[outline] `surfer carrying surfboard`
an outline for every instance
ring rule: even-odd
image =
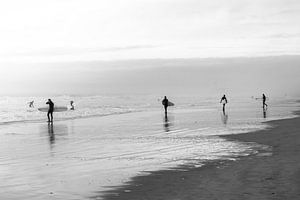
[[[228,102],[226,97],[225,94],[224,94],[220,101],[221,104],[222,102],[223,106],[223,113],[225,113],[225,106]]]
[[[51,100],[52,99],[48,99],[48,102],[45,103],[49,105],[48,114],[47,112],[48,122],[53,122],[53,118],[54,104]],[[50,117],[51,115],[51,119],[50,121]]]
[[[169,102],[169,101],[166,96],[165,96],[163,100],[162,101],[162,102],[163,107],[164,105],[165,115],[167,115],[167,109]]]

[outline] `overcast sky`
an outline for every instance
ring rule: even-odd
[[[25,62],[40,62],[90,60],[101,60],[159,58],[220,57],[276,55],[287,54],[300,54],[300,0],[294,0],[10,0],[0,2],[0,61]]]
[[[299,84],[299,57],[280,57],[274,60],[272,57],[266,62],[260,59],[239,59],[228,62],[217,57],[247,57],[300,54],[300,0],[294,0],[7,0],[0,2],[0,66],[1,74],[0,83],[2,87],[0,94],[87,94],[130,92],[169,93],[192,92],[229,92],[240,93],[246,91],[250,94],[263,90],[269,93],[292,93]],[[205,58],[210,57],[209,61],[194,60],[189,58]],[[218,63],[222,64],[222,70],[217,69]],[[279,79],[285,82],[278,85]],[[244,87],[238,88],[242,82]]]

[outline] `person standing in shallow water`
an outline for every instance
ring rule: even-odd
[[[30,108],[34,108],[34,101],[29,101],[31,102],[28,102]]]
[[[164,106],[165,114],[166,116],[167,114],[167,109],[169,102],[166,96],[165,96],[163,100],[162,101],[162,105]]]
[[[48,102],[45,103],[49,105],[48,114],[47,112],[48,122],[53,122],[53,118],[54,104],[51,100],[52,99],[48,99]],[[50,118],[51,115],[51,120]]]
[[[70,101],[70,106],[71,106],[70,110],[75,110],[74,103],[74,101]]]
[[[263,109],[266,109],[268,105],[266,103],[266,98],[265,94],[262,95],[263,105]]]
[[[221,104],[222,102],[223,106],[223,113],[225,113],[225,106],[228,102],[226,97],[225,94],[224,94],[220,101]]]

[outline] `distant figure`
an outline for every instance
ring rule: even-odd
[[[75,110],[74,105],[73,106],[74,101],[70,101],[70,106],[71,106],[70,110]]]
[[[262,95],[263,105],[263,109],[267,108],[268,105],[266,103],[266,98],[265,94]]]
[[[30,108],[34,108],[34,101],[32,101],[28,103]]]
[[[225,94],[224,94],[220,101],[221,104],[222,102],[223,106],[223,112],[225,115],[225,106],[228,102],[226,97]]]
[[[165,96],[163,100],[162,101],[162,105],[164,106],[165,114],[166,116],[167,114],[167,109],[169,102],[166,96]]]
[[[45,103],[49,105],[48,114],[47,112],[48,122],[53,122],[53,118],[54,104],[51,100],[52,99],[48,99],[48,102]],[[51,116],[51,121],[50,118],[50,114]]]

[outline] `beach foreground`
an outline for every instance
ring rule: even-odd
[[[241,158],[237,161],[213,162],[199,168],[184,168],[176,170],[171,170],[154,172],[146,176],[139,176],[135,178],[125,186],[117,188],[107,193],[103,198],[110,200],[114,199],[147,200],[154,200],[159,199],[163,200],[204,199],[238,199],[300,199],[300,159],[299,155],[300,151],[300,117],[290,119],[286,119],[266,122],[273,127],[268,129],[245,134],[223,136],[230,140],[237,140],[247,142],[252,142],[272,146],[272,153],[268,152],[261,152],[255,155]]]

